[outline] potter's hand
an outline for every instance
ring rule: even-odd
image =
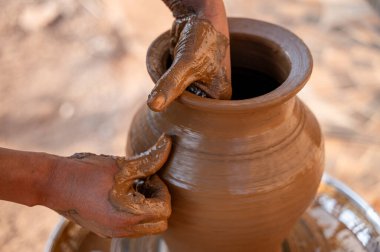
[[[59,195],[51,195],[57,199],[50,200],[50,207],[69,219],[102,236],[109,237],[132,237],[163,232],[167,227],[167,219],[171,213],[170,196],[166,186],[155,173],[160,169],[168,157],[171,147],[171,139],[163,135],[152,148],[138,156],[130,158],[115,157],[85,153],[76,154],[69,158],[62,167],[58,167],[60,171],[54,176],[59,177],[59,181],[55,187],[59,189]]]
[[[149,107],[155,111],[161,111],[167,107],[172,101],[182,94],[185,89],[192,84],[203,91],[209,97],[219,99],[230,99],[232,91],[230,81],[229,43],[227,22],[222,1],[213,1],[216,2],[221,2],[222,6],[217,6],[223,9],[216,13],[209,13],[214,10],[212,5],[203,6],[200,1],[190,1],[168,0],[164,1],[173,12],[176,19],[174,22],[171,35],[172,37],[172,44],[171,53],[173,57],[173,62],[171,66],[157,82],[149,97],[148,102]],[[198,5],[192,2],[199,2]]]

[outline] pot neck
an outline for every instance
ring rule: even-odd
[[[237,137],[240,133],[245,136],[250,132],[255,134],[271,130],[287,123],[292,123],[291,117],[298,117],[299,105],[299,100],[294,97],[283,103],[261,108],[241,111],[236,111],[204,110],[200,110],[199,107],[192,107],[179,101],[175,101],[168,109],[162,112],[156,112],[150,111],[150,116],[161,124],[171,124],[166,127],[172,129],[175,124],[175,130],[190,132],[197,134],[207,135],[211,135],[227,137],[231,134],[231,137]]]

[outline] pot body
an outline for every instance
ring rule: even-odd
[[[172,215],[169,220],[169,229],[162,235],[170,251],[281,251],[281,245],[293,226],[313,200],[322,176],[324,155],[321,131],[315,118],[311,112],[295,95],[308,79],[311,71],[311,59],[306,47],[299,39],[295,42],[302,46],[301,55],[305,58],[300,66],[294,63],[294,53],[281,44],[286,38],[293,47],[295,35],[279,27],[258,21],[242,19],[230,19],[232,64],[233,68],[264,72],[278,80],[279,85],[273,90],[254,98],[231,101],[220,101],[202,98],[186,93],[171,105],[166,111],[157,113],[150,110],[144,105],[135,116],[129,133],[127,149],[128,155],[139,153],[153,144],[161,134],[165,133],[173,137],[173,147],[171,155],[160,175],[169,188],[172,198]],[[151,55],[158,51],[165,51],[168,47],[168,36],[164,34],[154,42],[148,55],[148,69],[154,81],[163,70],[158,70],[166,60],[156,59],[164,56]],[[233,90],[239,89],[238,85],[251,85],[247,78],[235,78]],[[282,32],[282,38],[267,38],[268,34],[279,34],[277,28]],[[262,57],[258,62],[251,61],[249,57],[256,59]],[[294,67],[299,67],[298,73],[294,73]],[[264,59],[268,55],[273,59]]]

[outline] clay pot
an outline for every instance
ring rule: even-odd
[[[145,105],[135,116],[129,135],[128,146],[128,155],[139,153],[152,145],[163,132],[173,137],[174,144],[171,156],[165,167],[161,171],[160,175],[168,186],[171,194],[173,210],[168,230],[162,235],[170,251],[281,251],[281,245],[295,223],[311,203],[316,193],[323,170],[324,153],[321,132],[316,119],[306,106],[296,97],[296,93],[305,85],[311,73],[312,63],[310,52],[302,41],[292,33],[276,25],[249,19],[231,18],[230,23],[232,67],[233,100],[227,101],[202,98],[186,92],[165,111],[160,113],[150,111]],[[157,38],[150,47],[147,57],[147,65],[149,73],[154,83],[164,72],[170,63],[169,51],[170,35],[166,32]]]

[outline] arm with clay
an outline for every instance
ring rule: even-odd
[[[170,197],[168,190],[165,185],[155,173],[162,167],[169,155],[171,147],[171,139],[163,135],[152,148],[138,156],[127,159],[122,157],[116,157],[86,153],[79,153],[69,157],[61,157],[45,153],[27,152],[0,148],[0,199],[15,202],[29,206],[42,205],[51,208],[69,219],[102,236],[109,237],[132,237],[163,232],[167,227],[167,220],[171,214]]]
[[[157,175],[154,175],[165,162],[169,155],[171,144],[170,138],[163,135],[151,149],[139,156],[128,159],[87,153],[77,154],[67,158],[44,153],[26,152],[0,148],[0,200],[6,200],[30,206],[41,205],[48,207],[100,235],[110,237],[137,236],[162,232],[167,228],[167,220],[171,212],[170,196],[167,188]],[[176,1],[166,0],[165,2],[172,11],[176,19],[172,28],[173,49],[173,64],[157,83],[149,98],[148,103],[153,110],[159,111],[164,109],[192,83],[212,98],[229,99],[231,95],[228,32],[227,21],[222,1],[212,0],[191,0]],[[140,179],[145,179],[143,183],[134,183]]]
[[[173,58],[173,62],[171,66],[158,81],[155,87],[149,96],[148,103],[149,107],[155,111],[162,111],[175,99],[182,94],[185,89],[191,85],[197,89],[201,89],[208,97],[218,99],[230,99],[232,94],[231,81],[229,37],[228,25],[223,1],[219,0],[164,0],[165,4],[171,9],[175,18],[171,32],[172,38],[172,44],[171,53]]]

